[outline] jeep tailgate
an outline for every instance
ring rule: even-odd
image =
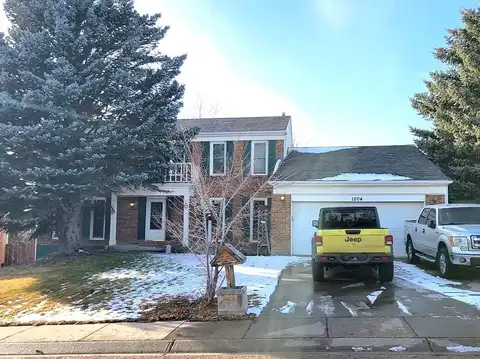
[[[322,236],[324,245],[317,247],[317,254],[328,253],[385,253],[388,248],[385,243],[385,238],[389,233],[387,229],[380,228],[376,229],[343,229],[321,230],[318,234]]]

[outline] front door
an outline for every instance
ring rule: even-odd
[[[166,213],[166,199],[155,199],[147,198],[146,215],[146,223],[145,240],[154,240],[161,241],[165,240]]]

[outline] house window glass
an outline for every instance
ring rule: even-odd
[[[267,144],[264,142],[259,142],[257,143],[253,143],[253,174],[266,174],[267,172]]]
[[[267,199],[254,199],[251,201],[250,220],[250,237],[251,241],[256,242],[261,240],[260,236],[266,233],[265,227],[268,216],[268,212],[266,207],[267,203]]]
[[[212,155],[211,162],[211,173],[214,174],[225,174],[226,151],[225,146],[226,148],[225,143],[212,143],[212,147],[211,151]]]
[[[163,202],[151,202],[150,223],[150,229],[153,230],[161,230],[163,226]]]
[[[105,223],[105,204],[106,204],[105,200],[94,200],[91,212],[91,238],[97,238],[104,239]]]

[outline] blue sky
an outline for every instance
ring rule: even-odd
[[[432,57],[433,48],[444,45],[445,29],[461,25],[459,9],[477,6],[477,1],[467,0],[281,0],[189,0],[163,1],[166,20],[170,13],[176,13],[195,33],[201,33],[222,55],[230,70],[238,76],[253,82],[288,102],[284,109],[280,100],[275,108],[269,108],[273,113],[258,113],[258,115],[275,115],[285,111],[293,116],[297,140],[306,145],[391,144],[413,143],[408,129],[409,125],[426,127],[427,123],[411,108],[409,98],[416,92],[423,90],[423,78],[441,65]],[[243,95],[225,83],[222,91],[231,91],[244,106],[249,106]],[[221,100],[219,104],[227,116],[243,115],[222,107]],[[292,114],[288,109],[294,104]],[[295,111],[302,112],[297,117]],[[201,63],[197,70],[202,71]]]
[[[295,141],[301,145],[312,146],[402,144],[413,142],[408,125],[427,127],[428,123],[418,116],[410,105],[409,98],[415,93],[424,89],[422,79],[428,77],[429,71],[439,68],[440,64],[432,56],[433,49],[444,44],[445,29],[461,26],[459,9],[478,6],[477,0],[155,0],[136,0],[137,8],[142,12],[163,12],[162,23],[172,27],[161,46],[167,54],[189,54],[180,79],[187,86],[181,117],[199,116],[199,102],[202,116],[255,116],[289,114],[293,119]],[[0,12],[0,28],[6,27]]]

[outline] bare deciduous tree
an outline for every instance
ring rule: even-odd
[[[266,198],[271,196],[271,187],[268,183],[270,176],[253,176],[241,166],[243,161],[233,158],[230,164],[227,160],[224,176],[213,177],[206,173],[206,169],[199,165],[201,156],[201,150],[196,142],[190,143],[185,142],[184,147],[188,153],[188,157],[193,159],[192,180],[191,184],[194,194],[190,201],[189,216],[189,241],[188,250],[197,255],[204,268],[206,286],[204,296],[207,301],[212,301],[219,286],[220,268],[210,266],[210,261],[224,242],[228,242],[239,248],[250,242],[250,234],[242,234],[244,221],[251,221],[251,207],[260,218],[253,217],[257,226],[268,226],[268,220],[270,212],[267,206],[256,208],[253,204],[254,198]],[[174,217],[167,219],[166,229],[170,238],[181,242],[183,237],[183,220]],[[183,214],[183,202],[173,202],[171,210],[175,213]]]

